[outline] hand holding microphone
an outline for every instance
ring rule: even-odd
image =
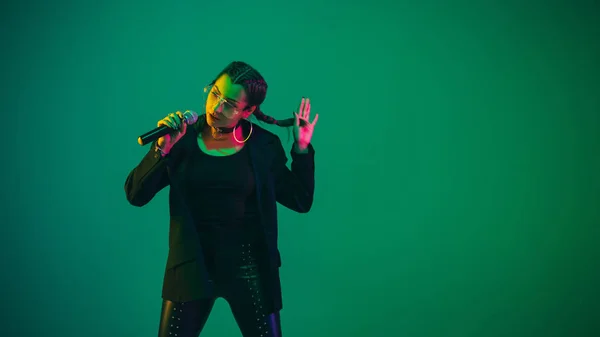
[[[166,154],[170,151],[174,144],[178,142],[186,133],[188,124],[194,124],[198,118],[197,112],[187,110],[184,114],[179,111],[170,114],[157,122],[157,128],[151,131],[146,133],[138,138],[138,143],[141,145],[145,145],[154,141],[157,140],[157,144],[163,154]]]
[[[187,128],[187,123],[185,122],[183,114],[179,111],[175,112],[177,113],[172,113],[157,122],[157,127],[165,126],[170,129],[171,133],[168,133],[161,137],[157,139],[157,144],[160,149],[162,149],[163,154],[167,154],[175,143],[181,139],[186,132]]]

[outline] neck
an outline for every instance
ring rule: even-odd
[[[234,131],[236,139],[243,139],[243,131],[241,126],[236,127],[213,127],[205,124],[202,131],[202,135],[204,139],[210,139],[215,141],[231,143],[238,144],[234,137]]]

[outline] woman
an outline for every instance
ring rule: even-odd
[[[318,115],[310,122],[310,101],[303,98],[294,118],[278,121],[264,114],[259,108],[266,96],[267,84],[257,70],[242,62],[233,62],[225,68],[206,89],[206,112],[192,125],[186,125],[180,112],[171,114],[157,123],[172,128],[174,132],[157,140],[149,152],[129,174],[125,183],[126,197],[131,204],[140,207],[146,204],[164,187],[169,186],[170,225],[169,238],[169,250],[162,290],[163,303],[159,331],[159,337],[185,337],[198,336],[207,320],[216,298],[223,297],[229,304],[235,319],[244,337],[281,336],[279,312],[282,308],[279,268],[281,264],[277,243],[277,202],[296,212],[305,213],[312,207],[314,190],[314,151],[311,140]],[[266,123],[293,127],[295,140],[291,154],[292,159],[291,170],[286,166],[287,158],[279,137],[247,120],[251,115]]]

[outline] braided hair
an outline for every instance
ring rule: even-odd
[[[246,93],[248,107],[255,106],[257,107],[253,113],[254,117],[260,121],[282,127],[288,127],[293,126],[295,122],[295,118],[291,118],[279,120],[267,115],[260,110],[260,106],[263,102],[265,100],[268,87],[267,83],[259,72],[247,63],[239,61],[234,61],[222,70],[211,84],[214,84],[218,78],[225,74],[229,75],[232,80],[233,84],[240,84],[244,89]]]

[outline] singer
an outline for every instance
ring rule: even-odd
[[[129,174],[125,183],[125,193],[130,204],[140,207],[149,203],[158,192],[169,185],[169,203],[170,215],[169,248],[162,288],[162,312],[159,325],[159,337],[198,337],[209,316],[216,299],[220,297],[228,302],[242,335],[246,337],[272,337],[281,336],[279,311],[283,308],[279,274],[281,262],[278,246],[277,203],[299,213],[308,213],[313,203],[314,187],[315,153],[311,140],[319,114],[311,121],[311,100],[303,98],[293,118],[277,120],[263,113],[259,107],[266,98],[267,84],[259,72],[245,62],[231,62],[204,90],[206,111],[193,122],[180,112],[170,114],[158,122],[158,127],[167,126],[173,131],[153,141],[149,151]],[[293,129],[294,141],[291,151],[291,170],[287,166],[287,156],[280,140],[277,136],[249,120],[252,116],[259,121]]]

